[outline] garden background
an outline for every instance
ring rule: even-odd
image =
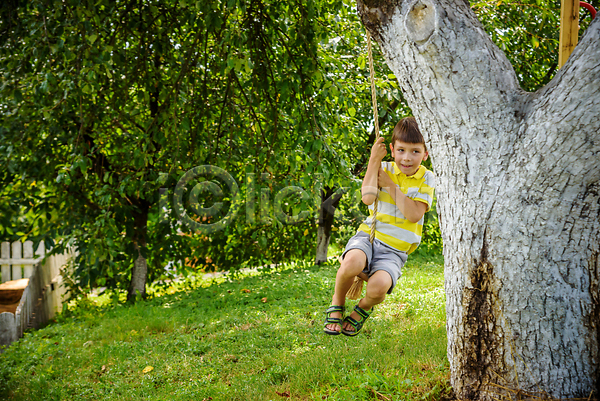
[[[283,2],[269,1],[64,1],[5,2],[1,7],[0,169],[0,240],[42,242],[56,253],[75,248],[78,254],[67,276],[72,300],[59,318],[43,330],[32,332],[1,355],[0,393],[10,399],[120,398],[275,399],[390,399],[450,397],[445,346],[442,243],[434,207],[426,216],[423,244],[411,257],[398,291],[386,301],[359,342],[322,337],[322,312],[329,302],[339,253],[366,213],[356,196],[374,138],[365,35],[353,3],[346,1]],[[524,89],[533,92],[552,80],[558,61],[559,1],[474,1],[471,6],[496,44],[506,52]],[[377,48],[373,49],[381,133],[388,137],[396,121],[412,113]],[[315,250],[324,242],[329,254],[325,258]],[[197,166],[212,166],[208,174],[199,174]],[[209,271],[229,274],[204,278]],[[582,30],[590,19],[581,13]]]

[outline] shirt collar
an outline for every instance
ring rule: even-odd
[[[419,168],[416,173],[409,177],[412,177],[410,178],[420,179],[424,176],[427,170],[426,169],[423,165],[420,165]],[[394,174],[397,175],[404,175],[396,164],[397,163],[393,162]]]
[[[423,165],[420,165],[418,170],[417,171],[412,177],[416,178],[417,179],[422,179],[425,174],[427,170]]]

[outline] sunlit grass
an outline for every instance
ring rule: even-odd
[[[12,400],[116,399],[121,400],[153,399],[162,400],[270,400],[286,399],[306,400],[439,399],[449,394],[446,348],[443,273],[440,259],[415,258],[405,269],[396,289],[376,310],[360,335],[355,338],[323,335],[322,330],[323,313],[330,301],[337,263],[319,267],[301,263],[278,270],[267,270],[231,280],[226,277],[178,283],[163,295],[132,306],[116,304],[107,296],[101,298],[102,308],[88,303],[81,304],[72,314],[41,330],[29,333],[0,356],[0,395]]]

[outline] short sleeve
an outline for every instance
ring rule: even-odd
[[[382,169],[387,172],[393,174],[395,173],[394,168],[391,162],[382,161],[381,164]]]
[[[435,177],[433,173],[428,170],[423,177],[423,181],[421,184],[417,193],[413,198],[414,200],[422,202],[427,205],[427,211],[429,211],[432,205],[433,201],[435,185]]]

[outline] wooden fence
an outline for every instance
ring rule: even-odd
[[[6,242],[0,243],[0,272],[1,274],[0,283],[25,278],[29,278],[33,272],[34,265],[42,259],[45,253],[45,249],[42,242],[34,253],[32,241],[26,241],[23,243],[19,240],[12,243]]]
[[[2,278],[3,282],[9,270],[13,281],[19,279],[19,272],[29,280],[14,314],[9,312],[0,313],[0,353],[3,345],[8,345],[22,337],[25,330],[31,328],[38,328],[54,317],[55,313],[62,309],[62,301],[66,292],[60,273],[62,267],[68,264],[71,254],[53,255],[43,259],[38,255],[43,254],[43,248],[37,252],[38,259],[28,257],[32,248],[23,243],[23,254],[19,255],[16,244],[9,244],[9,248],[5,248],[6,243],[2,243],[2,258],[0,262],[2,266]],[[4,258],[4,249],[13,249],[13,258]],[[31,262],[35,262],[30,268]]]

